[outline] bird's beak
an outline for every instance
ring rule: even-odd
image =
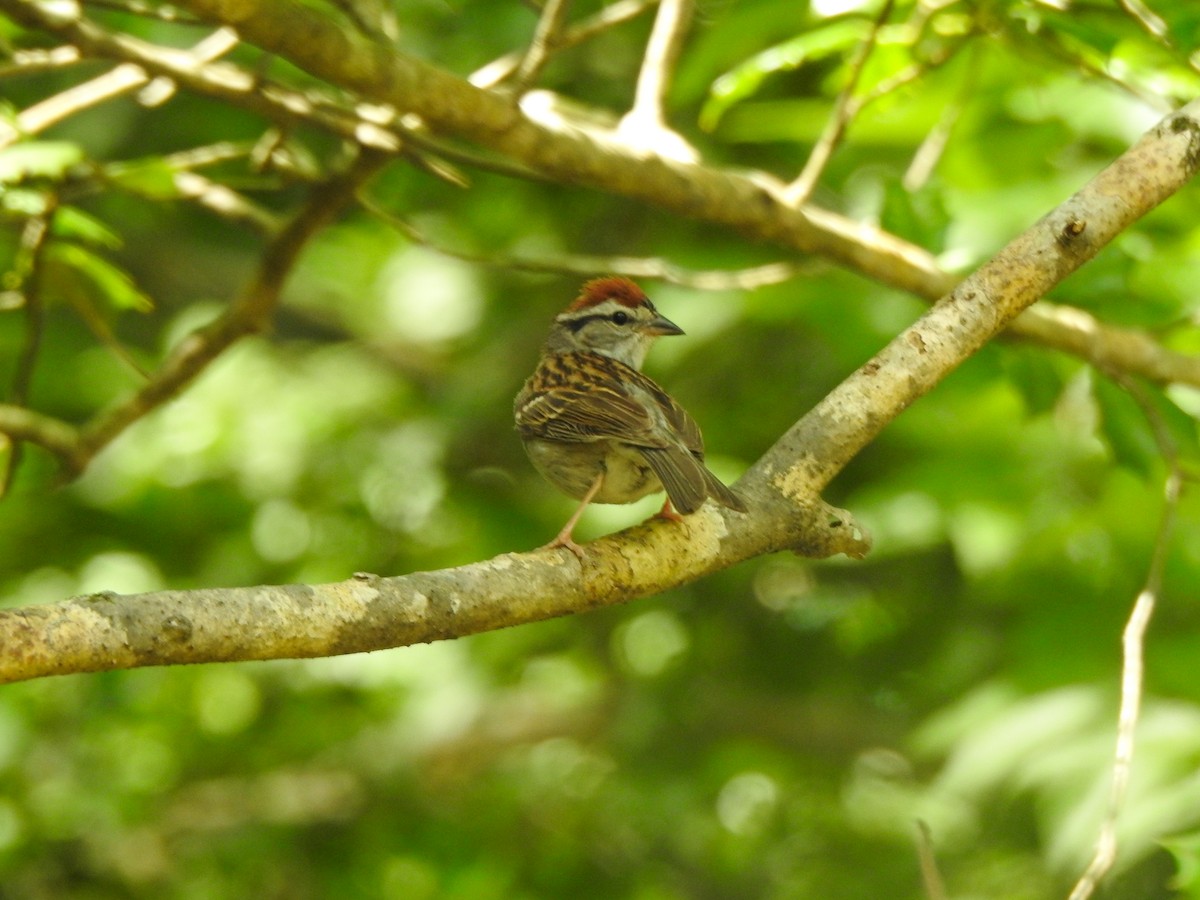
[[[654,319],[648,322],[641,327],[641,331],[648,335],[656,337],[661,336],[682,335],[685,333],[683,329],[668,319],[658,314]]]

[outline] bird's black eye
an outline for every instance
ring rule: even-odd
[[[617,311],[612,314],[611,319],[616,325],[623,325],[629,322],[630,318],[629,314],[623,311]]]

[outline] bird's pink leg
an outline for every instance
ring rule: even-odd
[[[675,522],[683,522],[683,516],[673,509],[669,496],[664,501],[663,507],[656,515],[656,517]]]
[[[582,547],[571,538],[573,530],[584,511],[599,490],[603,483],[604,473],[601,472],[586,493],[578,507],[554,539],[539,549],[554,549],[560,547],[564,547],[574,554],[582,564],[584,557],[584,552]]]

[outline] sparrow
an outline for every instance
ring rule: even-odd
[[[610,276],[586,282],[575,300],[555,318],[537,366],[513,402],[516,427],[534,467],[555,486],[581,503],[555,538],[543,548],[565,547],[583,561],[583,550],[572,538],[573,530],[588,503],[627,504],[663,489],[668,496],[659,515],[674,520],[697,511],[709,497],[728,509],[746,512],[744,501],[705,467],[703,440],[697,423],[663,388],[640,371],[651,346],[658,337],[684,334],[681,328],[660,314],[639,286],[627,278]]]

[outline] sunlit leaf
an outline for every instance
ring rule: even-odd
[[[176,169],[166,160],[160,157],[149,157],[141,159],[110,164],[102,168],[102,174],[107,180],[120,187],[135,193],[155,199],[172,199],[181,196],[175,179]]]
[[[147,313],[154,307],[151,299],[137,287],[132,278],[126,271],[81,245],[67,242],[54,242],[47,250],[48,259],[81,278],[83,283],[76,282],[75,286],[84,288],[97,295],[113,308],[120,310],[129,309]]]
[[[810,62],[843,53],[866,38],[870,31],[870,22],[860,18],[833,21],[755,55],[737,67],[719,77],[711,86],[709,98],[700,114],[700,126],[711,131],[731,106],[755,94],[770,75],[780,72],[795,70]]]
[[[83,150],[78,144],[64,141],[30,141],[19,143],[0,151],[0,183],[12,184],[31,178],[61,179],[67,170],[83,161],[84,157]]]
[[[1172,886],[1183,893],[1179,896],[1193,900],[1200,898],[1200,832],[1193,832],[1164,841],[1163,845],[1175,860],[1177,870]]]
[[[49,205],[46,194],[36,190],[15,188],[0,191],[0,212],[24,218],[42,215],[47,212]]]
[[[122,246],[121,238],[103,222],[77,207],[68,205],[61,205],[55,209],[53,232],[56,237],[82,241],[100,248],[114,250]]]

